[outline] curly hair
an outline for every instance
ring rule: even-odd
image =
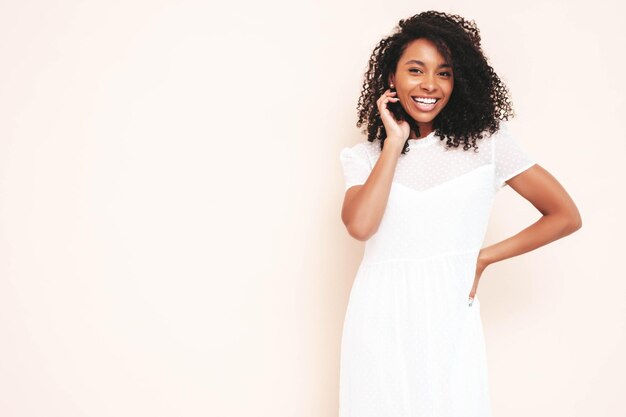
[[[376,101],[389,87],[389,76],[395,72],[399,60],[409,43],[419,38],[428,39],[434,44],[441,55],[452,65],[454,76],[454,86],[448,103],[433,120],[433,131],[442,140],[447,140],[448,147],[457,147],[463,143],[463,151],[473,147],[477,149],[476,140],[483,138],[482,133],[487,130],[492,134],[500,129],[500,120],[507,120],[514,115],[507,88],[489,64],[481,48],[479,30],[473,20],[468,21],[460,16],[431,10],[400,20],[394,34],[381,40],[372,52],[358,104],[358,116],[357,127],[367,124],[361,133],[366,133],[370,142],[378,138],[383,149],[386,132],[377,105]],[[419,128],[416,122],[404,109],[399,102],[390,102],[386,105],[397,120],[406,120],[414,132],[419,135]],[[407,139],[401,153],[405,154],[409,148]]]

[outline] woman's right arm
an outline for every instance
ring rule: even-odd
[[[361,241],[366,241],[377,231],[386,207],[398,159],[403,147],[403,141],[388,138],[385,142],[380,155],[365,183],[361,185],[354,185],[346,190],[341,215],[342,220],[349,234],[354,238]]]

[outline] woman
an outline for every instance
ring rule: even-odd
[[[368,243],[351,291],[343,329],[340,377],[340,417],[491,417],[484,342],[477,289],[480,276],[488,265],[525,253],[576,231],[582,224],[578,210],[565,189],[522,148],[506,127],[513,114],[506,88],[482,54],[478,27],[459,16],[430,11],[400,21],[396,33],[380,42],[372,54],[359,104],[358,128],[366,121],[368,141],[340,150],[347,188],[341,216],[350,236]],[[541,219],[509,239],[481,249],[495,193],[507,184],[544,214]]]

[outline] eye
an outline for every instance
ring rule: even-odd
[[[452,74],[450,72],[444,71],[446,72],[442,72],[439,74],[444,74],[445,77],[451,77]],[[412,68],[408,70],[410,71],[409,72],[417,73],[415,72],[417,71],[421,72],[421,70],[416,68]]]

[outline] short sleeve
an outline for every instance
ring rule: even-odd
[[[530,155],[510,132],[508,127],[506,121],[500,122],[500,129],[496,134],[494,145],[495,183],[496,189],[500,189],[507,185],[506,181],[526,170],[536,163],[532,155]]]
[[[340,159],[343,169],[345,184],[345,190],[355,185],[360,185],[364,184],[369,176],[371,169],[366,149],[360,143],[352,147],[345,147],[340,152]]]

